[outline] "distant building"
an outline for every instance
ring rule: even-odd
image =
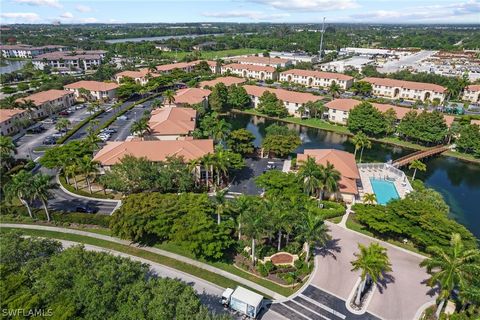
[[[167,46],[169,45],[162,44],[158,44],[160,45],[156,45],[155,48],[161,51],[168,52],[172,51],[171,47]]]
[[[174,99],[174,104],[178,107],[182,106],[186,106],[198,104],[202,104],[204,106],[208,106],[208,97],[211,93],[211,91],[206,89],[196,88],[184,88],[186,89],[181,89],[176,92]]]
[[[158,77],[160,76],[159,74],[150,72],[147,68],[144,68],[137,71],[123,71],[119,73],[115,74],[115,78],[116,82],[120,84],[121,80],[126,77],[133,79],[136,83],[143,85],[147,84],[150,78]]]
[[[423,101],[428,100],[433,101],[433,99],[439,99],[441,103],[446,98],[446,88],[442,86],[434,84],[400,80],[381,78],[368,77],[361,80],[371,83],[373,88],[373,94],[390,98],[397,99],[402,98],[408,100],[419,100]]]
[[[226,76],[228,77],[221,77],[211,80],[207,81],[203,81],[199,83],[199,88],[211,87],[213,88],[216,84],[221,83],[226,84],[224,85],[228,87],[232,85],[238,85],[247,81],[243,78],[236,77],[230,76]]]
[[[217,43],[218,42],[212,41],[207,41],[193,46],[192,49],[198,51],[204,50],[207,49],[212,49],[216,47]]]
[[[62,70],[89,70],[98,68],[99,67],[107,51],[99,50],[94,50],[86,51],[80,50],[82,51],[66,51],[46,53],[38,56],[33,59],[33,63],[36,68],[42,70],[47,66]]]
[[[326,88],[330,86],[334,82],[340,86],[344,91],[352,86],[354,78],[350,76],[339,73],[324,72],[311,70],[292,69],[280,73],[280,81],[291,82],[307,86],[308,87],[321,87]]]
[[[74,83],[69,84],[64,86],[64,89],[68,91],[73,92],[76,98],[81,98],[81,89],[84,89],[88,91],[90,95],[90,97],[96,100],[111,100],[116,98],[116,90],[119,86],[118,84],[110,82],[86,81],[82,80]]]
[[[69,92],[62,90],[52,90],[54,89],[35,93],[26,97],[17,99],[16,102],[23,103],[29,100],[33,101],[37,108],[34,112],[33,117],[36,118],[44,117],[60,110],[66,109],[71,106],[75,103],[75,99],[73,94]]]
[[[270,66],[263,66],[250,64],[230,63],[232,64],[223,65],[221,68],[221,74],[231,73],[232,74],[246,78],[250,78],[260,80],[276,80],[278,77],[278,75],[275,68]]]
[[[315,56],[309,55],[303,52],[282,52],[272,51],[268,54],[272,57],[275,57],[292,61],[294,65],[300,62],[309,63],[314,63],[318,62],[318,56]]]
[[[171,72],[176,69],[183,70],[181,71],[189,72],[193,71],[196,65],[205,60],[195,60],[197,61],[185,62],[175,63],[171,64],[159,65],[156,68],[159,73],[165,73],[167,74]],[[214,61],[206,61],[212,73],[217,73],[217,63]]]
[[[281,100],[288,111],[290,115],[303,116],[297,110],[306,103],[310,101],[315,102],[322,99],[323,97],[311,94],[312,93],[305,93],[293,91],[282,89],[277,89],[251,85],[245,85],[244,87],[251,99],[255,108],[257,108],[260,101],[260,97],[267,91],[275,94],[279,100]]]
[[[15,58],[33,58],[40,55],[51,52],[64,50],[67,47],[57,45],[35,46],[19,44],[20,45],[0,45],[0,49],[3,57],[8,58],[14,57]]]
[[[238,63],[243,64],[248,64],[262,66],[270,66],[275,68],[280,67],[285,67],[291,65],[292,65],[292,61],[290,59],[286,59],[274,57],[248,56],[242,56],[238,57],[233,57],[229,59]]]
[[[339,60],[326,63],[320,65],[320,70],[330,72],[337,72],[342,73],[350,70],[354,70],[361,71],[363,67],[368,65],[372,65],[376,62],[368,57],[357,56],[346,59]]]
[[[24,127],[24,122],[28,121],[29,118],[26,110],[20,109],[0,109],[0,134],[3,136],[12,135],[18,132],[22,128]]]
[[[191,108],[173,107],[165,107],[163,108],[153,110],[150,119],[148,123],[151,130],[151,136],[159,140],[180,140],[190,135],[194,130],[196,126],[197,111]]]
[[[462,98],[463,100],[472,102],[473,103],[480,103],[480,85],[468,85],[464,90]]]

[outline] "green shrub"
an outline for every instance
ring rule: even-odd
[[[268,273],[273,272],[271,271],[275,270],[275,266],[271,261],[267,261],[264,266]]]
[[[346,210],[344,205],[340,203],[329,201],[321,201],[321,204],[323,204],[323,208],[319,210],[320,215],[321,213],[323,219],[329,219],[341,216],[345,213],[345,209]]]
[[[299,251],[301,251],[303,244],[297,241],[293,241],[291,242],[283,248],[283,251],[293,254],[298,254]]]
[[[267,270],[264,264],[260,263],[257,266],[257,270],[262,277],[264,277],[268,276],[269,272]]]
[[[67,213],[57,212],[52,213],[52,219],[57,222],[73,223],[78,224],[84,224],[95,225],[107,228],[109,227],[110,219],[110,215],[100,214],[92,214],[72,212]]]
[[[56,143],[58,144],[62,144],[63,143],[70,137],[75,133],[82,127],[97,117],[105,111],[102,109],[101,109],[85,119],[80,122],[73,127],[63,136],[59,139],[58,139]]]

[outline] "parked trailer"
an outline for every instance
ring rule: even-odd
[[[222,303],[226,306],[230,307],[231,309],[239,312],[251,318],[255,319],[260,312],[263,307],[263,296],[239,286],[234,290],[228,287],[222,295]]]

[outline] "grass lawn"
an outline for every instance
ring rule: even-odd
[[[258,49],[242,48],[240,49],[235,49],[215,51],[201,51],[201,58],[209,60],[231,56],[243,55],[260,53],[265,50]],[[163,52],[162,55],[172,59],[181,60],[187,55],[194,53],[192,52]]]
[[[33,152],[42,152],[47,150],[53,147],[54,146],[46,145],[41,145],[43,146],[39,146],[33,149]]]
[[[341,216],[335,217],[330,219],[326,219],[329,221],[336,224],[340,223],[343,217],[343,215]]]
[[[60,182],[64,188],[73,193],[78,195],[83,196],[100,199],[114,199],[118,200],[122,198],[122,194],[117,193],[116,195],[111,192],[106,192],[106,195],[98,184],[92,182],[92,193],[89,192],[89,189],[85,179],[80,175],[77,176],[77,182],[78,190],[75,189],[74,185],[67,184],[65,177],[61,175],[59,178]],[[74,183],[72,178],[70,178],[70,183]]]
[[[149,260],[190,274],[225,288],[229,287],[234,288],[239,285],[244,287],[246,286],[219,275],[179,261],[174,259],[146,251],[139,248],[132,247],[119,244],[99,239],[74,234],[70,234],[59,232],[40,230],[35,230],[3,227],[0,231],[0,234],[12,230],[18,231],[25,235],[71,241],[92,245],[117,251]],[[285,295],[287,293],[274,290],[281,294]],[[249,289],[257,292],[256,290],[249,288]],[[261,294],[265,296],[262,292]]]

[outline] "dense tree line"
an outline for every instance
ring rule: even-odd
[[[105,253],[87,251],[78,246],[64,250],[59,242],[47,239],[24,237],[17,233],[4,233],[0,239],[0,251],[2,252],[0,284],[2,299],[1,304],[2,310],[12,310],[24,309],[25,313],[38,311],[43,312],[43,317],[52,317],[58,319],[76,318],[83,319],[159,319],[227,319],[228,317],[211,315],[201,303],[192,287],[178,280],[156,277],[149,269],[148,265]]]

